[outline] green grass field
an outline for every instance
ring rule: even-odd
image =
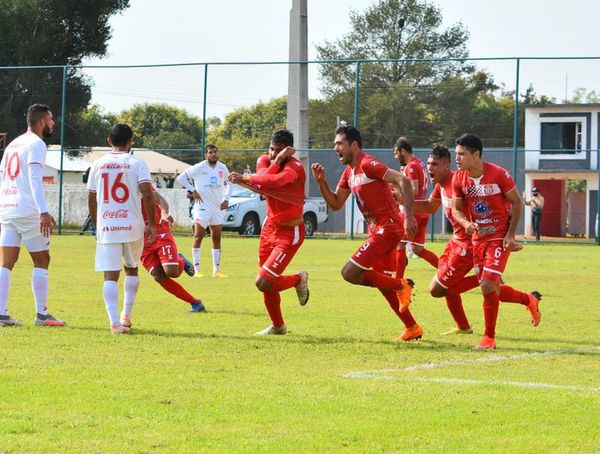
[[[223,238],[223,268],[228,280],[180,278],[180,282],[203,299],[209,311],[204,314],[187,314],[187,305],[171,297],[141,270],[141,286],[133,317],[134,327],[131,336],[111,336],[101,294],[102,276],[93,271],[94,240],[90,236],[53,237],[49,310],[70,324],[63,329],[33,327],[34,305],[30,289],[30,259],[24,254],[14,271],[9,310],[25,327],[0,329],[2,359],[0,379],[0,452],[511,452],[597,452],[600,441],[600,277],[598,268],[600,249],[594,246],[530,245],[512,257],[504,279],[514,287],[543,292],[541,326],[532,328],[525,308],[514,304],[501,306],[497,334],[498,350],[492,353],[471,351],[480,338],[483,323],[480,296],[474,291],[464,296],[465,306],[477,334],[450,338],[438,334],[453,325],[443,302],[429,297],[426,290],[434,271],[423,260],[412,260],[406,274],[418,283],[414,314],[426,332],[421,342],[397,343],[402,326],[377,290],[344,283],[338,270],[360,243],[348,240],[307,240],[289,270],[307,269],[310,274],[311,301],[301,308],[292,289],[282,295],[284,315],[290,332],[285,336],[255,337],[251,334],[270,325],[259,293],[255,288],[257,239]],[[177,239],[181,250],[189,255],[190,237]],[[203,255],[203,270],[210,269],[208,246]],[[444,245],[438,242],[430,247],[439,253]]]

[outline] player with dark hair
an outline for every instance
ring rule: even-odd
[[[459,170],[454,176],[452,181],[453,199],[452,218],[463,227],[467,235],[472,235],[474,265],[483,297],[485,332],[481,342],[474,348],[478,350],[496,349],[495,330],[500,300],[510,302],[519,302],[527,306],[532,315],[532,322],[535,327],[539,324],[541,317],[539,310],[540,292],[525,293],[504,285],[500,287],[500,279],[506,267],[510,253],[519,251],[524,247],[515,241],[515,232],[519,222],[522,209],[522,201],[513,179],[506,170],[494,164],[482,161],[483,144],[476,135],[465,133],[456,140],[455,158]]]
[[[56,223],[54,219],[49,213],[45,198],[42,177],[47,151],[47,147],[43,139],[51,136],[54,125],[54,119],[49,107],[43,104],[33,104],[27,111],[27,132],[14,139],[6,148],[0,164],[0,261],[0,327],[9,326],[21,326],[21,322],[14,319],[8,314],[7,305],[12,271],[18,259],[22,242],[25,243],[33,262],[31,282],[36,308],[35,325],[62,327],[66,323],[56,319],[47,311],[48,289],[48,270],[50,261],[49,246],[49,238]]]
[[[422,160],[417,157],[413,154],[412,146],[406,137],[399,137],[394,147],[394,155],[400,163],[404,175],[409,179],[412,186],[414,201],[423,201],[427,199],[428,182],[427,171],[426,167]],[[430,214],[424,213],[419,213],[414,215],[417,223],[417,232],[415,236],[411,241],[405,236],[398,245],[396,272],[397,277],[403,277],[408,263],[406,253],[407,244],[410,244],[413,253],[422,258],[437,269],[438,262],[438,258],[432,251],[425,249],[425,241]]]
[[[233,171],[229,178],[232,183],[241,184],[266,196],[267,208],[267,218],[262,228],[259,246],[259,262],[260,270],[256,278],[256,286],[263,295],[263,300],[272,323],[269,327],[254,334],[257,335],[285,335],[287,330],[281,310],[281,301],[280,292],[295,287],[300,305],[305,305],[309,300],[308,275],[305,271],[290,275],[282,275],[304,240],[305,234],[303,219],[303,209],[305,194],[305,173],[303,164],[293,156],[293,134],[288,130],[283,129],[275,132],[272,136],[269,148],[269,166],[265,167],[268,161],[264,156],[259,157],[256,175],[243,175]]]
[[[312,164],[312,172],[326,202],[331,209],[336,211],[343,207],[351,192],[355,195],[359,208],[369,226],[368,239],[364,242],[343,267],[341,272],[344,279],[351,284],[377,288],[384,296],[392,309],[404,324],[405,328],[399,339],[405,341],[422,338],[423,331],[409,311],[412,283],[402,278],[389,277],[394,272],[396,247],[406,230],[409,239],[416,233],[416,223],[413,216],[412,189],[409,180],[401,174],[389,168],[362,150],[362,143],[359,130],[348,124],[335,129],[334,149],[340,160],[346,167],[334,192],[326,182],[324,166],[319,163]],[[405,216],[402,220],[398,206],[393,197],[389,183],[399,186],[404,199]]]

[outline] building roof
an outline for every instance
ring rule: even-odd
[[[134,149],[133,154],[145,161],[150,169],[151,173],[180,173],[191,165],[155,151],[144,149]],[[95,147],[88,153],[79,158],[71,158],[66,155],[63,160],[63,171],[70,171],[83,172],[89,167],[91,163],[110,151],[110,147]],[[46,165],[56,169],[60,169],[60,146],[50,146],[46,160]]]
[[[549,103],[547,104],[535,104],[525,105],[525,108],[558,108],[571,109],[575,108],[600,109],[600,103],[567,103],[559,104]]]

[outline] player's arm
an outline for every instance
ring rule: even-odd
[[[476,231],[478,230],[478,224],[472,222],[468,219],[464,213],[464,202],[462,198],[454,196],[453,199],[452,216],[455,220],[457,222],[462,225],[468,235],[472,235]]]
[[[504,239],[504,248],[511,251],[519,251],[524,247],[515,241],[515,233],[520,220],[523,207],[523,203],[520,196],[515,187],[504,195],[512,203],[511,215],[511,219],[508,230]]]
[[[385,181],[400,188],[403,202],[405,216],[404,217],[404,228],[408,239],[412,239],[417,232],[418,228],[416,221],[414,218],[414,203],[412,182],[406,177],[399,172],[389,168],[383,179]]]
[[[232,195],[233,191],[233,184],[228,182],[229,172],[227,168],[226,168],[225,172],[225,176],[224,183],[226,187],[225,195],[221,204],[221,210],[226,210],[229,206],[229,201]]]
[[[279,188],[297,180],[298,175],[291,167],[287,166],[276,173],[270,173],[268,170],[262,174],[254,175],[242,175],[242,182],[252,185],[260,185],[262,189],[275,188]],[[277,163],[273,162],[270,167],[275,166],[280,167]],[[232,182],[237,183],[237,180]]]
[[[330,208],[334,211],[336,211],[343,207],[351,192],[349,189],[337,187],[335,192],[330,189],[325,177],[325,170],[322,164],[318,163],[313,163],[311,167],[313,177],[317,183],[325,201]]]
[[[190,167],[192,168],[187,169],[178,176],[176,180],[180,185],[193,194],[193,198],[201,202],[202,200],[201,196],[196,190],[193,184],[193,180],[192,173],[194,166]]]
[[[43,169],[45,161],[46,147],[44,143],[36,143],[31,150],[28,161],[29,177],[29,184],[31,191],[33,200],[40,213],[40,231],[44,237],[49,237],[56,222],[53,217],[49,214],[47,205],[45,199],[43,185]]]
[[[96,192],[89,189],[88,194],[88,210],[94,226],[97,226],[97,203]]]
[[[441,200],[430,197],[427,201],[418,200],[420,201],[414,201],[414,212],[421,214],[431,214],[435,212],[441,205]]]
[[[158,222],[165,220],[171,225],[175,222],[169,211],[169,205],[166,199],[155,190],[153,194],[155,202],[159,204],[161,211],[161,218]]]
[[[151,243],[154,242],[156,235],[156,227],[157,221],[155,217],[155,209],[154,211],[155,201],[154,190],[151,183],[147,181],[143,181],[139,183],[139,188],[142,195],[142,204],[147,215],[148,221],[148,226],[147,241]]]

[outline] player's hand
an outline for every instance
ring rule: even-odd
[[[479,227],[479,225],[475,223],[471,222],[465,228],[467,235],[471,235],[477,231],[478,231]]]
[[[505,249],[512,252],[517,252],[523,249],[523,245],[515,241],[514,237],[510,236],[506,236],[504,239],[503,244],[504,249]]]
[[[229,206],[229,202],[226,200],[222,202],[220,208],[222,210],[226,210]]]
[[[404,229],[408,240],[412,240],[415,236],[417,234],[418,228],[417,223],[414,217],[415,216],[407,216],[405,212],[404,221]]]
[[[173,225],[174,221],[173,217],[167,211],[161,210],[161,218],[159,222],[165,221],[169,223],[170,226]]]
[[[243,175],[236,172],[231,172],[228,178],[228,179],[231,183],[238,184],[242,183],[243,181]]]
[[[40,230],[41,234],[45,237],[49,237],[53,232],[53,228],[56,224],[55,220],[49,213],[45,212],[40,214]]]
[[[311,166],[312,173],[315,180],[315,181],[320,182],[325,181],[325,170],[322,164],[318,163],[313,163]]]
[[[148,243],[152,243],[156,240],[157,230],[156,232],[156,227],[157,226],[153,225],[152,226],[148,226],[146,230],[146,242]]]
[[[403,204],[404,201],[402,192],[399,187],[393,186],[391,186],[392,194],[395,200],[398,204]]]
[[[274,160],[276,164],[281,165],[286,162],[289,158],[295,154],[295,149],[290,146],[285,147],[282,151],[278,153]]]
[[[199,193],[195,190],[194,190],[192,194],[192,195],[195,201],[202,202],[202,199]]]

